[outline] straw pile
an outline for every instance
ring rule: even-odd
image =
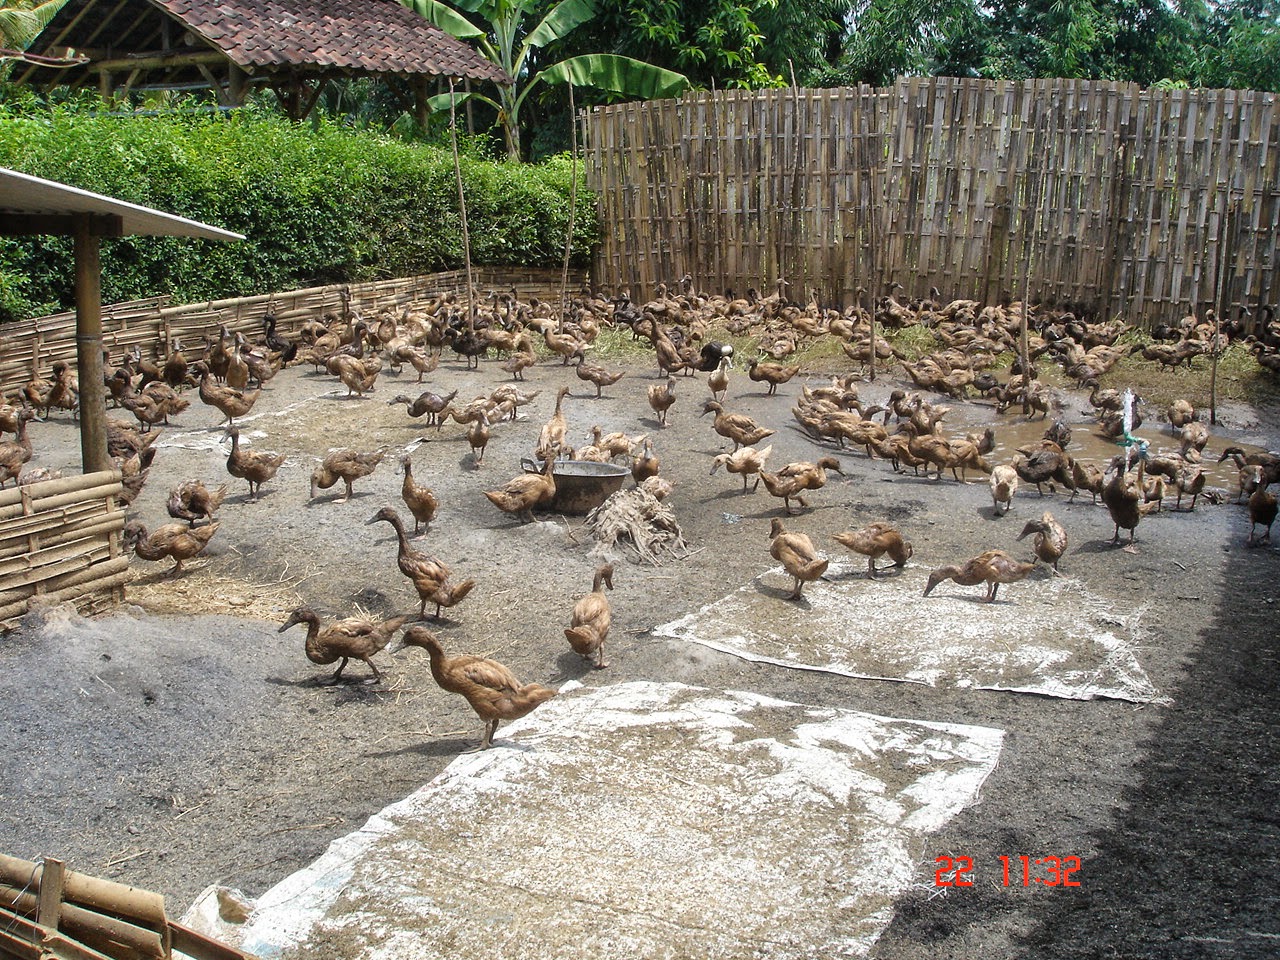
[[[186,565],[183,576],[172,580],[166,573],[144,575],[128,584],[125,599],[150,613],[161,614],[207,614],[226,615],[266,620],[277,620],[304,602],[295,588],[299,580],[282,580],[276,583],[256,582],[233,576],[215,566],[213,561]]]
[[[688,549],[675,515],[661,500],[662,488],[649,485],[647,480],[645,485],[617,492],[587,515],[585,523],[599,545],[592,553],[606,554],[620,541],[626,539],[638,557],[659,566],[665,556],[683,557]]]

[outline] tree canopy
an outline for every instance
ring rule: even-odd
[[[700,87],[753,87],[790,83],[792,71],[800,85],[889,84],[902,75],[952,75],[1004,79],[1063,77],[1214,87],[1226,86],[1280,91],[1280,0],[1059,0],[640,0],[610,4],[573,42],[635,56],[682,72]]]

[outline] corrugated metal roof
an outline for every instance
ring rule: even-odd
[[[180,236],[219,240],[243,240],[244,235],[206,224],[5,168],[0,168],[0,213],[33,216],[85,213],[115,215],[123,218],[123,235]]]

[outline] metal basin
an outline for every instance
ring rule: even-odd
[[[555,511],[567,514],[584,514],[598,506],[613,493],[617,492],[630,472],[629,468],[616,464],[587,461],[562,460],[555,463],[552,470],[556,483],[556,493],[551,506]],[[523,458],[522,468],[528,473],[541,473],[542,466],[529,458]]]

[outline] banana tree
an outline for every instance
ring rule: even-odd
[[[684,75],[631,58],[609,54],[589,54],[569,58],[530,74],[527,63],[532,52],[562,38],[599,14],[596,0],[561,0],[531,29],[525,29],[526,21],[537,12],[534,0],[454,0],[452,7],[438,0],[399,0],[457,39],[475,41],[481,54],[503,69],[510,81],[498,85],[496,99],[480,93],[454,95],[457,100],[470,96],[495,108],[510,159],[520,160],[520,110],[537,84],[567,83],[645,99],[671,96],[688,88],[690,82]],[[432,99],[432,107],[448,107],[449,95]],[[482,28],[462,14],[470,14],[485,24]]]
[[[19,50],[26,49],[39,33],[52,19],[55,14],[66,4],[67,0],[8,0],[0,4],[0,47]]]

